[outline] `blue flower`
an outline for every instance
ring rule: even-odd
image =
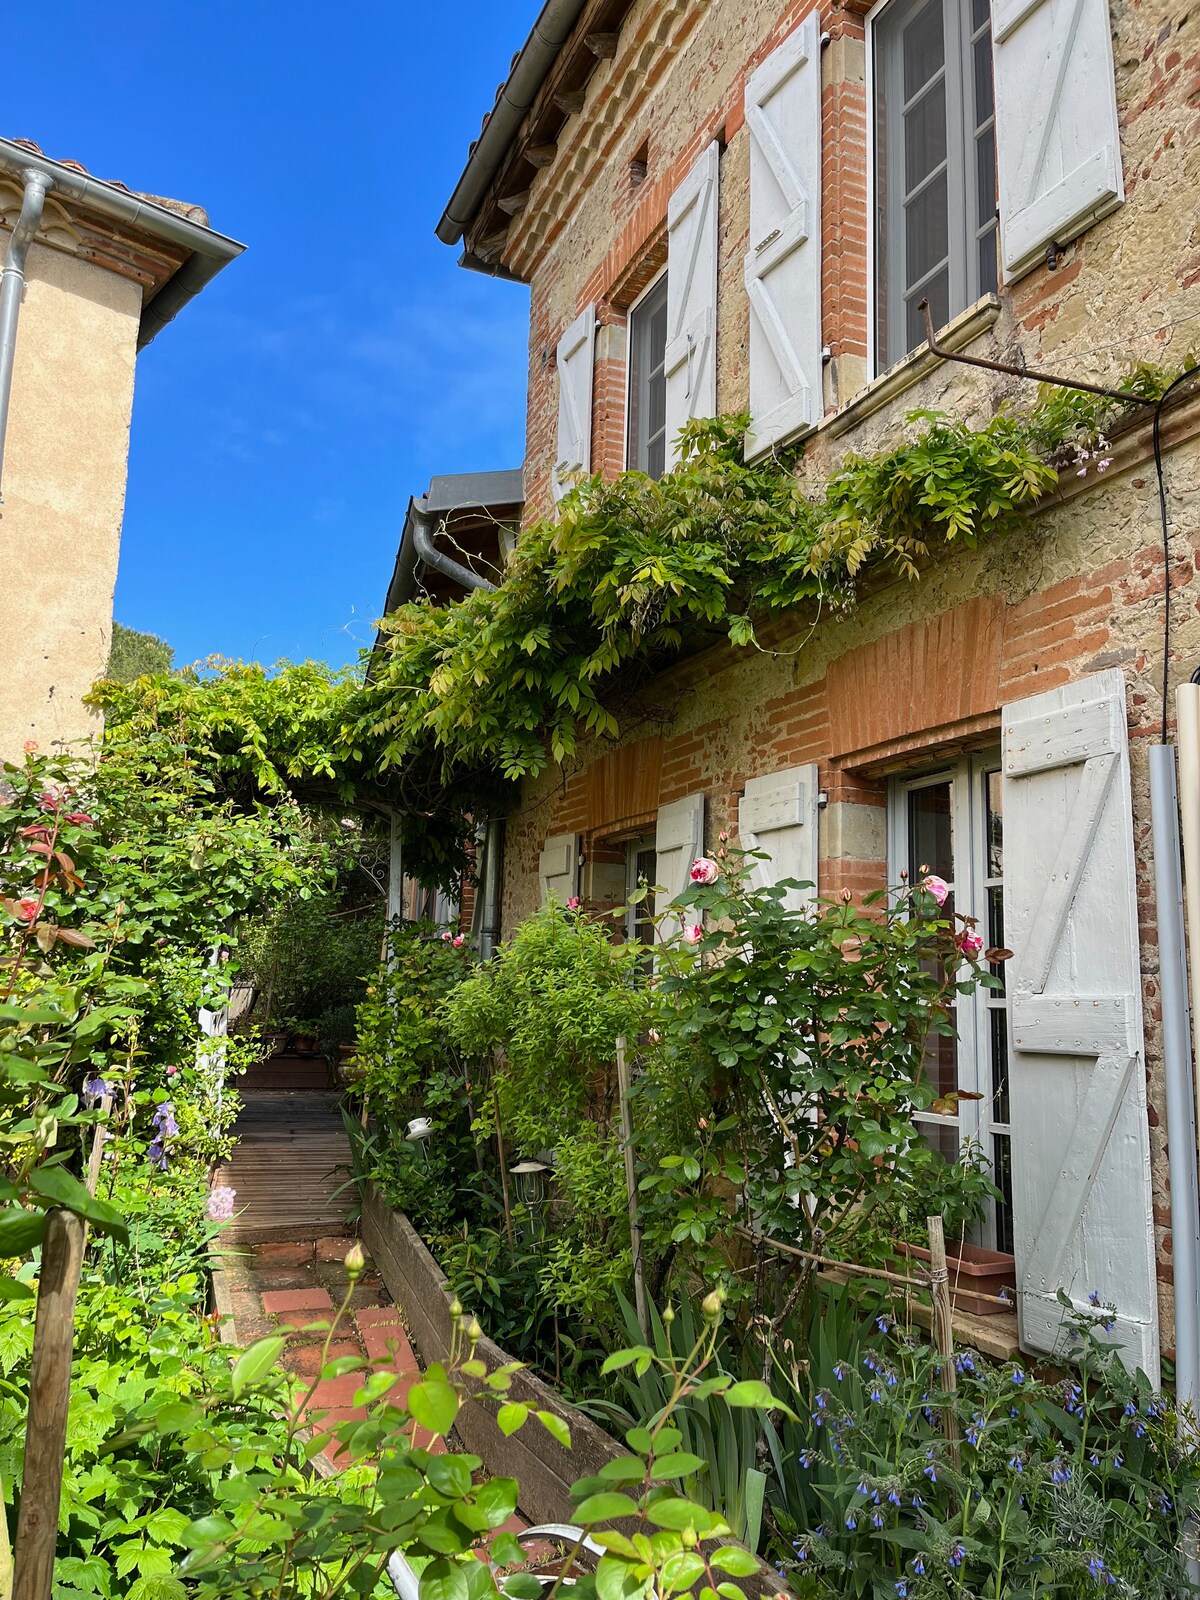
[[[1108,1319],[1102,1322],[1102,1328],[1105,1333],[1110,1333],[1114,1331],[1116,1324],[1113,1319]],[[1110,1577],[1109,1581],[1113,1581]]]
[[[1058,1456],[1052,1464],[1051,1477],[1051,1482],[1055,1484],[1064,1484],[1071,1478],[1071,1468],[1065,1464],[1062,1458]]]
[[[1136,1402],[1131,1400],[1126,1403],[1124,1410],[1124,1416],[1129,1417],[1137,1415],[1138,1409]]]
[[[956,1358],[956,1366],[959,1373],[961,1374],[969,1372],[974,1374],[975,1370],[973,1359],[969,1352],[962,1352]]]
[[[1023,1462],[1020,1454],[1015,1454],[1009,1460],[1008,1464],[1011,1469],[1018,1473],[1023,1473]]]
[[[1100,1556],[1093,1555],[1089,1561],[1088,1568],[1090,1576],[1096,1581],[1100,1581],[1107,1570],[1104,1560]]]
[[[1099,1307],[1101,1303],[1099,1293],[1093,1289],[1088,1296],[1089,1303],[1094,1307]]]
[[[1094,1466],[1100,1466],[1101,1462],[1098,1453],[1093,1450],[1089,1455],[1089,1462]]]
[[[898,1380],[895,1372],[889,1370],[884,1373],[885,1382],[888,1387],[895,1387]]]
[[[911,1497],[911,1503],[913,1508],[918,1510],[922,1508],[924,1503],[920,1493],[913,1493]]]
[[[849,1368],[847,1364],[841,1361],[834,1363],[833,1371],[836,1381],[842,1382],[847,1375]]]
[[[936,1483],[938,1480],[935,1466],[931,1463],[923,1469],[923,1473],[932,1483]]]
[[[828,1401],[824,1392],[819,1392],[816,1397],[816,1404],[819,1409],[823,1410],[827,1408]]]
[[[870,1489],[865,1477],[859,1480],[857,1487],[856,1492],[864,1497],[870,1494]]]
[[[876,1320],[876,1326],[885,1334],[889,1332],[891,1325],[890,1319],[884,1315],[880,1315]]]
[[[951,1567],[957,1567],[961,1565],[965,1559],[966,1553],[965,1548],[961,1542],[956,1542],[952,1547],[949,1553],[949,1563]]]
[[[878,1370],[878,1365],[873,1357],[869,1354],[863,1358],[863,1366],[870,1371],[874,1371]]]
[[[914,1559],[912,1563],[912,1569],[914,1574],[918,1576],[924,1576],[926,1569],[922,1554],[918,1554]]]
[[[984,1431],[984,1422],[981,1416],[975,1415],[965,1430],[967,1440],[972,1446],[977,1448]]]
[[[1123,1455],[1119,1452],[1114,1455],[1113,1464],[1115,1468],[1120,1469],[1124,1463]]]
[[[801,1467],[807,1469],[812,1463],[815,1457],[816,1452],[810,1449],[804,1449],[799,1453],[798,1460]]]
[[[857,1526],[857,1521],[853,1511],[847,1511],[845,1518],[845,1524],[848,1529],[854,1530]]]
[[[147,1155],[151,1164],[161,1170],[166,1170],[168,1166],[168,1157],[161,1139],[154,1139],[148,1147]]]
[[[1013,1370],[1011,1377],[1012,1383],[1017,1386],[1022,1385],[1025,1381],[1025,1375],[1022,1369],[1018,1367]]]
[[[885,1523],[882,1515],[877,1509],[872,1515],[871,1521],[874,1528],[881,1529]]]
[[[882,1393],[878,1385],[873,1385],[870,1390],[868,1397],[871,1402],[881,1402],[882,1398]]]
[[[87,1077],[83,1085],[83,1092],[86,1099],[96,1101],[106,1096],[112,1096],[113,1090],[111,1086],[104,1078],[97,1075]]]
[[[888,1491],[887,1499],[890,1503],[897,1507],[901,1506],[901,1497],[897,1490],[894,1488]]]
[[[823,1419],[818,1411],[811,1412],[811,1421],[815,1427],[820,1428],[823,1424]]]
[[[907,1600],[908,1590],[907,1580],[901,1578],[895,1582],[895,1591],[900,1600]]]

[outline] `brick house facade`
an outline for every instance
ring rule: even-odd
[[[945,282],[930,276],[943,346],[1111,384],[1135,358],[1183,366],[1200,330],[1200,63],[1195,20],[1161,0],[995,0],[992,19],[972,1],[575,0],[553,5],[560,36],[507,132],[485,128],[439,232],[449,243],[464,236],[469,264],[531,285],[525,517],[552,512],[560,462],[614,476],[632,448],[631,408],[646,334],[637,314],[665,270],[667,416],[750,410],[753,450],[807,439],[802,471],[823,478],[845,454],[894,444],[917,407],[984,421],[1006,400],[1032,399],[1030,382],[937,359],[911,333],[922,264],[949,236]],[[986,1241],[1016,1253],[1022,1343],[1046,1351],[1057,1339],[1056,1288],[1114,1299],[1130,1356],[1151,1370],[1173,1342],[1171,1248],[1146,752],[1161,719],[1164,566],[1148,420],[1115,439],[1109,469],[1066,476],[1017,536],[942,552],[918,581],[876,583],[849,617],[777,628],[768,654],[717,647],[662,672],[611,742],[525,785],[507,824],[501,917],[508,932],[550,891],[617,905],[641,858],[668,888],[723,828],[769,850],[789,876],[815,877],[822,894],[875,889],[928,862],[954,880],[959,905],[1015,949],[1008,995],[965,1010],[945,1082],[982,1096],[926,1131],[949,1152],[966,1133],[980,1137],[1010,1198],[986,1226]],[[1167,649],[1172,687],[1199,665],[1200,401],[1188,398],[1164,414],[1174,620]],[[911,122],[922,103],[905,74],[942,96],[935,132]],[[942,221],[921,235],[920,197],[941,183]]]

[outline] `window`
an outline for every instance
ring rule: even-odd
[[[925,334],[920,302],[928,298],[934,326],[939,328],[982,295],[997,288],[997,230],[992,58],[989,0],[890,0],[873,27],[873,62],[875,89],[876,345],[880,370],[923,343]]]
[[[994,755],[962,759],[947,769],[893,784],[889,808],[891,875],[895,881],[903,870],[911,883],[931,871],[952,886],[946,909],[975,917],[986,947],[1003,947],[1003,822],[999,757]],[[931,1035],[926,1056],[927,1077],[939,1098],[947,1098],[957,1109],[944,1114],[924,1113],[918,1119],[924,1137],[950,1161],[956,1159],[965,1138],[978,1139],[992,1167],[991,1178],[1004,1197],[986,1215],[978,1242],[1003,1251],[1012,1252],[1008,1045],[1007,1015],[1004,989],[982,988],[957,1000],[957,1037]],[[992,966],[991,976],[1004,981],[1003,965]]]
[[[626,923],[625,932],[627,941],[639,943],[649,948],[655,944],[654,908],[657,861],[655,836],[651,836],[632,841],[626,847]],[[640,887],[648,890],[644,898],[636,904],[630,904],[630,898]]]
[[[627,466],[655,479],[662,478],[666,468],[666,391],[665,362],[667,334],[667,277],[665,272],[632,308],[629,321],[629,383],[627,449]]]

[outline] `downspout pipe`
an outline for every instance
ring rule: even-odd
[[[1189,1016],[1176,760],[1174,747],[1163,743],[1149,748],[1149,771],[1159,957],[1172,1238],[1176,1363],[1176,1395],[1184,1431],[1200,1408],[1200,1194],[1197,1171],[1196,1116]],[[1200,1566],[1194,1554],[1188,1557],[1189,1580],[1200,1581]]]
[[[30,169],[24,173],[23,200],[18,220],[10,238],[0,279],[0,505],[3,504],[3,464],[10,405],[18,325],[26,280],[25,273],[29,249],[37,234],[44,209],[46,194],[53,186],[53,178],[41,171]]]
[[[412,507],[414,548],[424,563],[466,589],[494,591],[496,586],[471,569],[438,549],[434,542],[435,518],[424,506],[414,502]]]

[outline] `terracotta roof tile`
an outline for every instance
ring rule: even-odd
[[[209,215],[204,207],[183,201],[134,190],[119,180],[109,179],[96,179],[110,187],[121,190],[174,212],[201,226],[209,227]],[[72,159],[48,157],[62,166],[86,176],[94,176],[79,162]],[[28,150],[34,154],[45,157],[46,153],[37,143],[29,139],[16,137],[9,141]]]

